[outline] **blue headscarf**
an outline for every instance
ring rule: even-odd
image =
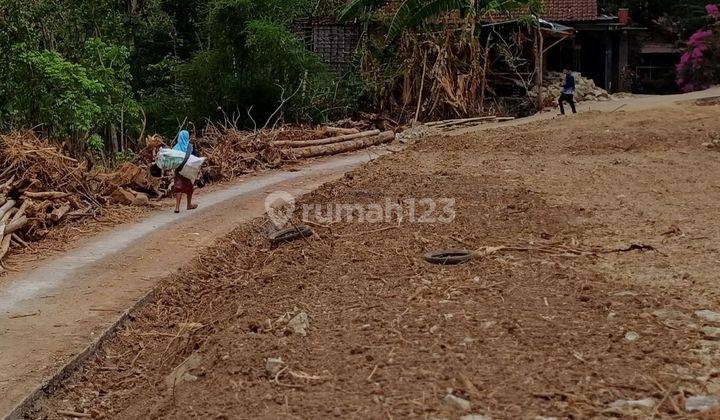
[[[190,142],[190,136],[189,131],[183,130],[179,132],[177,142],[173,148],[175,150],[182,152],[187,153]]]

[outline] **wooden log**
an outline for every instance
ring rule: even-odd
[[[52,211],[49,218],[53,223],[57,223],[62,220],[71,209],[71,206],[68,204],[63,204],[63,205],[56,209]]]
[[[375,136],[381,133],[380,130],[371,130],[358,133],[345,135],[322,139],[302,141],[278,141],[270,143],[274,146],[281,147],[294,147],[298,148],[302,147],[319,146],[328,144],[344,142],[361,138]]]
[[[0,206],[4,205],[7,201],[7,198],[4,196],[0,196]]]
[[[435,128],[439,128],[456,125],[487,121],[493,121],[498,118],[495,116],[486,116],[482,117],[478,117],[461,119],[456,119],[443,121],[439,121],[431,123],[425,125]]]
[[[395,136],[394,131],[387,131],[373,137],[359,139],[325,145],[314,146],[289,150],[285,151],[286,155],[291,158],[306,158],[332,155],[357,150],[369,147],[391,141]]]
[[[12,237],[12,235],[8,234],[3,237],[2,241],[0,241],[0,262],[4,258],[8,251],[11,243]]]
[[[18,235],[16,233],[12,233],[14,234],[11,234],[12,240],[19,244],[21,246],[25,248],[29,248],[30,247],[29,244]]]
[[[450,123],[456,123],[462,121],[466,119],[448,119],[446,120],[441,120],[424,123],[425,126],[431,127],[440,125],[444,125]],[[492,116],[486,116],[484,117],[476,117],[479,118],[489,118],[491,119],[496,117]]]
[[[9,249],[10,244],[12,237],[11,233],[4,236],[0,235],[0,261],[1,261]],[[4,232],[7,228],[9,220],[12,214],[9,210],[0,219],[0,233]]]
[[[13,207],[14,208],[16,203],[15,200],[7,200],[7,202],[3,204],[0,208],[0,219],[4,217],[6,213],[10,211]]]
[[[24,216],[27,209],[31,203],[31,200],[25,199],[27,200],[23,200],[23,202],[18,209],[17,213],[13,216],[13,220],[15,220],[21,217],[22,216]]]
[[[349,128],[335,127],[325,126],[324,128],[323,126],[323,131],[330,133],[342,135],[355,134],[361,132],[356,128]]]
[[[15,180],[15,175],[13,175],[4,183],[0,186],[0,190],[4,191],[10,189],[10,188],[13,184]]]
[[[9,235],[21,229],[26,225],[28,221],[27,217],[23,215],[16,220],[14,220],[7,224],[4,229],[3,236]]]
[[[24,194],[25,197],[36,199],[44,199],[49,200],[62,199],[67,197],[71,194],[67,193],[54,191],[34,192],[26,191]]]

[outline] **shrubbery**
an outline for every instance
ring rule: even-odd
[[[282,115],[286,120],[304,121],[326,117],[332,112],[343,112],[357,96],[349,83],[329,71],[290,29],[295,18],[318,12],[334,14],[333,5],[343,4],[340,0],[244,0],[145,0],[141,2],[119,2],[111,0],[1,0],[0,5],[0,56],[4,57],[0,71],[0,129],[38,127],[47,134],[66,139],[76,153],[92,148],[120,153],[141,133],[143,112],[147,118],[147,130],[172,135],[183,121],[198,128],[208,121],[224,120],[227,116],[242,126],[253,127],[253,118],[261,126],[285,99]]]
[[[708,14],[709,26],[694,33],[687,42],[686,48],[677,67],[677,81],[682,90],[686,92],[704,89],[713,84],[720,82],[720,9],[717,5],[709,4],[706,8]]]

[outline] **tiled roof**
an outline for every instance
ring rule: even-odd
[[[543,19],[554,21],[588,21],[598,19],[598,11],[597,0],[544,0],[545,5],[544,10],[540,15]],[[382,10],[382,14],[387,15],[393,14],[400,6],[404,0],[391,0]],[[492,14],[492,21],[502,16]],[[519,13],[513,13],[510,15],[517,17]]]
[[[547,20],[562,21],[581,21],[596,20],[598,17],[598,11],[597,0],[544,0],[545,4],[545,10],[540,16]]]

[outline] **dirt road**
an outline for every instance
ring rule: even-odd
[[[457,418],[468,414],[483,418],[675,418],[720,416],[720,295],[717,270],[720,229],[717,224],[720,182],[719,152],[702,144],[720,140],[720,105],[698,106],[690,96],[643,105],[526,124],[422,140],[404,152],[384,157],[304,197],[302,202],[323,209],[342,203],[357,205],[350,216],[331,221],[327,213],[307,212],[317,236],[272,249],[266,241],[267,221],[262,218],[242,225],[198,257],[188,269],[162,280],[155,296],[83,366],[28,415],[34,418],[59,418],[70,412],[101,418],[316,418],[327,415],[342,418]],[[449,223],[411,223],[406,199],[454,199],[455,218]],[[459,266],[435,266],[422,260],[424,251],[460,247],[478,251],[479,257]],[[401,223],[394,219],[375,223],[359,222],[360,210],[375,205],[398,205],[406,212]]]
[[[293,171],[276,172],[250,177],[232,186],[213,192],[199,195],[200,210],[177,215],[166,209],[138,223],[128,224],[72,247],[70,251],[54,258],[38,262],[34,266],[5,278],[0,286],[0,413],[8,413],[27,395],[71,360],[116,321],[120,315],[148,293],[159,280],[191,261],[198,251],[226,234],[239,223],[262,215],[265,211],[264,200],[269,191],[283,190],[296,195],[304,194],[376,156],[378,152],[365,151],[357,154],[320,161]]]

